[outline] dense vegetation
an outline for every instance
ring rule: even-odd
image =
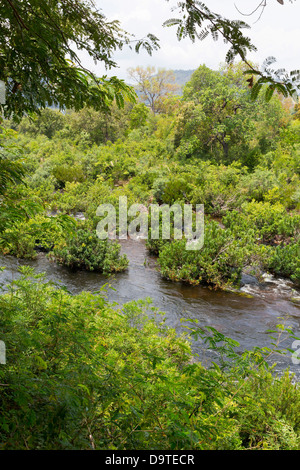
[[[275,95],[268,104],[262,99],[251,101],[242,66],[238,64],[215,72],[204,66],[198,68],[184,88],[182,97],[167,95],[164,100],[165,113],[153,114],[143,103],[127,104],[123,112],[114,106],[108,115],[87,108],[79,112],[69,111],[63,114],[53,109],[46,109],[34,120],[24,117],[17,129],[18,133],[14,137],[12,129],[7,129],[4,151],[10,162],[22,162],[26,185],[14,186],[5,202],[20,214],[11,224],[5,212],[0,222],[1,246],[3,252],[23,257],[35,257],[38,249],[50,252],[52,257],[70,266],[100,270],[103,263],[88,259],[93,253],[83,246],[95,236],[95,229],[99,220],[96,216],[97,207],[103,203],[110,203],[117,207],[119,196],[127,196],[129,205],[137,202],[148,206],[152,203],[165,204],[205,204],[205,248],[195,254],[184,250],[184,240],[148,240],[147,248],[157,255],[162,275],[173,280],[182,280],[192,283],[204,282],[220,288],[238,286],[243,269],[257,274],[266,271],[288,277],[296,283],[300,281],[299,265],[300,199],[299,187],[300,167],[300,124],[293,103]],[[68,216],[83,212],[87,220],[74,223]],[[94,240],[100,251],[111,250],[110,243]],[[126,262],[110,264],[112,270],[126,269]],[[81,247],[80,261],[75,253]],[[117,247],[112,258],[118,260]],[[57,217],[49,217],[50,213],[56,213]]]
[[[1,334],[8,348],[7,365],[0,368],[1,396],[0,449],[123,449],[208,449],[263,449],[299,449],[300,404],[299,389],[293,385],[288,373],[276,380],[264,365],[264,356],[271,351],[246,352],[241,356],[233,352],[235,343],[214,330],[204,332],[198,327],[194,332],[207,339],[224,360],[206,369],[193,358],[187,338],[178,336],[174,330],[166,327],[160,314],[146,301],[129,303],[117,311],[107,304],[103,297],[86,292],[73,296],[64,290],[55,288],[40,275],[34,275],[31,268],[22,268],[22,278],[12,283],[8,292],[0,297],[1,315]]]
[[[300,281],[300,126],[299,113],[293,102],[275,93],[268,103],[260,97],[253,103],[241,64],[213,71],[204,66],[198,68],[184,88],[182,96],[167,96],[164,100],[164,111],[154,115],[143,103],[126,102],[123,112],[116,106],[105,112],[85,108],[80,111],[68,110],[64,113],[48,108],[33,120],[26,116],[18,125],[6,120],[1,137],[1,193],[0,244],[2,253],[32,259],[42,250],[54,261],[75,269],[97,270],[106,273],[127,269],[128,260],[120,255],[118,243],[96,238],[97,207],[104,202],[118,207],[119,196],[127,196],[129,204],[205,204],[205,245],[199,252],[185,250],[185,240],[148,240],[147,247],[157,258],[162,276],[174,281],[183,281],[193,284],[203,283],[215,288],[237,288],[243,271],[259,276],[265,271],[287,277],[297,285]],[[271,351],[246,352],[241,356],[233,352],[234,343],[213,330],[206,332],[205,340],[228,355],[226,362],[206,369],[193,359],[188,341],[158,321],[147,303],[130,303],[117,312],[99,296],[84,292],[76,297],[53,286],[26,268],[21,279],[11,284],[9,292],[1,296],[1,338],[7,346],[8,364],[0,369],[2,410],[0,421],[0,444],[3,449],[69,449],[73,448],[124,449],[299,449],[299,390],[288,374],[274,379],[262,358]],[[78,212],[83,213],[86,220],[73,218]],[[195,327],[194,333],[201,335],[203,331]]]

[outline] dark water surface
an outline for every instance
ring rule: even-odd
[[[155,258],[148,255],[143,241],[126,240],[122,242],[122,252],[127,254],[130,263],[127,272],[119,273],[109,278],[97,273],[79,272],[73,272],[50,261],[41,253],[35,261],[22,261],[12,257],[0,258],[0,265],[6,266],[6,270],[0,274],[0,283],[6,283],[18,277],[18,266],[26,264],[35,267],[37,272],[45,272],[48,279],[58,282],[67,287],[69,291],[75,294],[85,290],[93,292],[97,291],[104,285],[108,283],[116,290],[108,289],[107,296],[110,301],[114,301],[121,305],[126,302],[150,297],[153,301],[153,305],[165,313],[166,324],[176,328],[179,333],[183,330],[181,319],[197,319],[200,326],[212,326],[225,335],[239,342],[241,347],[237,350],[251,349],[255,347],[270,347],[273,340],[265,331],[276,328],[276,324],[283,323],[282,316],[286,319],[286,325],[291,327],[296,335],[300,338],[300,302],[296,302],[291,299],[300,296],[300,292],[292,284],[285,280],[266,277],[263,284],[256,283],[249,277],[244,280],[245,284],[239,293],[217,291],[201,286],[191,286],[181,283],[175,283],[162,279],[155,265]],[[288,367],[300,379],[300,364],[293,364],[291,352],[285,356],[277,356],[272,359],[272,363],[276,362],[275,371],[279,372]],[[193,345],[194,352],[200,355],[201,360],[205,363],[205,358],[213,357],[213,353],[208,352],[203,357],[203,344],[199,342]],[[281,345],[291,348],[294,340],[289,338]]]

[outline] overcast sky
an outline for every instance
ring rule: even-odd
[[[209,68],[217,69],[224,60],[228,46],[223,45],[222,40],[215,42],[210,38],[193,43],[189,40],[178,41],[176,35],[176,27],[162,27],[163,22],[169,18],[176,16],[170,9],[178,3],[174,0],[167,1],[163,0],[94,0],[97,6],[109,20],[118,19],[121,24],[122,28],[140,38],[151,32],[159,38],[161,48],[150,56],[145,52],[136,53],[127,49],[117,52],[114,58],[118,64],[118,68],[107,71],[100,65],[96,65],[83,56],[84,63],[91,69],[99,75],[115,75],[128,81],[127,69],[131,67],[152,65],[157,68],[176,69],[195,69],[202,64],[206,64]],[[274,67],[279,68],[283,67],[289,70],[300,69],[300,0],[289,1],[285,0],[285,6],[280,5],[276,0],[267,0],[267,6],[260,20],[255,23],[260,14],[261,9],[251,16],[243,16],[236,10],[235,5],[242,13],[249,13],[257,7],[262,0],[206,0],[207,6],[213,11],[221,14],[230,19],[242,19],[251,26],[251,30],[244,30],[258,50],[256,54],[248,57],[259,64],[268,56],[276,56],[277,62]]]

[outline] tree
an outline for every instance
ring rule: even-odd
[[[126,119],[129,112],[130,104],[126,101],[121,111],[114,102],[108,111],[97,111],[92,108],[84,108],[76,112],[74,111],[70,111],[66,113],[66,127],[64,130],[64,135],[77,140],[85,140],[91,144],[99,145],[108,141],[114,142],[115,140],[123,135],[127,127]]]
[[[64,114],[63,114],[57,110],[54,110],[50,108],[46,108],[41,111],[38,115],[33,118],[24,117],[17,128],[20,132],[24,133],[28,133],[33,135],[40,134],[44,134],[50,139],[54,136],[57,131],[63,129],[66,120]]]
[[[243,71],[244,67],[243,63],[220,68],[220,71],[214,71],[203,65],[196,70],[185,87],[183,93],[184,106],[178,116],[177,127],[175,137],[175,145],[179,147],[180,151],[190,156],[196,156],[202,158],[209,158],[227,163],[239,159],[248,164],[247,157],[250,151],[256,147],[258,151],[264,151],[269,144],[279,132],[280,125],[285,124],[284,118],[287,113],[276,95],[268,104],[259,96],[254,104],[250,98],[250,92]]]
[[[101,61],[108,70],[116,65],[112,57],[115,50],[120,49],[126,44],[132,47],[132,38],[121,29],[118,21],[108,21],[102,12],[96,9],[92,0],[62,0],[58,2],[53,0],[8,0],[0,2],[0,79],[6,83],[7,97],[6,104],[3,108],[4,116],[17,119],[26,113],[39,111],[39,109],[54,105],[78,110],[84,106],[91,106],[97,109],[107,109],[114,99],[122,107],[125,96],[133,100],[135,95],[130,87],[116,77],[97,77],[83,66],[79,58],[78,51],[83,50],[96,62]],[[145,38],[134,42],[137,53],[142,46],[149,52],[158,47],[157,38],[150,34]]]
[[[154,114],[164,111],[164,102],[168,97],[179,89],[179,86],[175,83],[175,75],[171,70],[159,69],[156,73],[155,67],[149,67],[145,68],[138,66],[139,67],[127,69],[129,76],[137,85],[137,91],[140,92],[141,98],[150,108]]]
[[[144,103],[138,103],[134,106],[133,106],[129,114],[129,130],[138,129],[146,125],[147,120],[149,116],[150,111]]]

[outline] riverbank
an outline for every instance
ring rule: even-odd
[[[94,292],[104,289],[108,301],[122,305],[130,301],[151,298],[153,306],[164,313],[165,323],[180,333],[187,331],[184,325],[190,325],[189,320],[198,321],[200,326],[216,328],[219,332],[239,343],[238,351],[251,350],[257,347],[271,347],[273,341],[266,331],[276,329],[276,325],[284,323],[293,330],[296,335],[300,337],[300,305],[293,299],[300,295],[290,281],[266,275],[263,284],[246,277],[239,292],[227,292],[202,286],[193,286],[180,282],[176,283],[163,279],[157,269],[155,257],[148,254],[143,241],[121,241],[121,252],[129,258],[129,266],[125,272],[110,276],[105,276],[96,272],[73,271],[48,260],[41,252],[36,260],[26,261],[11,257],[1,257],[1,264],[8,268],[0,274],[0,282],[5,284],[18,277],[18,268],[23,265],[29,265],[39,272],[45,272],[47,279],[66,287],[73,295],[83,291]],[[270,363],[276,363],[275,372],[279,372],[289,368],[299,379],[300,375],[300,365],[292,363],[291,353],[286,356],[275,356]],[[205,349],[203,343],[195,341],[192,346],[194,354],[198,354],[202,361],[210,362],[216,355]],[[292,348],[292,340],[288,339],[281,343],[282,348]]]
[[[191,344],[188,338],[169,326],[157,308],[153,309],[147,298],[118,305],[106,300],[98,278],[98,293],[84,290],[77,272],[78,294],[57,288],[44,275],[35,272],[32,267],[23,265],[15,277],[7,293],[0,296],[1,321],[1,342],[6,345],[6,362],[0,366],[2,410],[0,425],[0,450],[86,450],[90,449],[143,450],[189,449],[194,450],[294,450],[299,449],[300,390],[294,378],[287,372],[277,374],[266,366],[264,348],[246,352],[242,355],[235,351],[236,342],[224,336],[221,327],[205,326],[197,310],[198,323],[193,323],[194,330],[208,346],[206,362],[191,349],[197,344]],[[141,266],[138,262],[140,283],[135,279],[140,296],[146,293],[142,287],[143,279]],[[188,305],[179,301],[179,290],[176,299],[179,306]],[[231,312],[231,322],[237,327],[236,319]],[[133,295],[128,284],[128,296]],[[159,298],[153,290],[156,302]]]

